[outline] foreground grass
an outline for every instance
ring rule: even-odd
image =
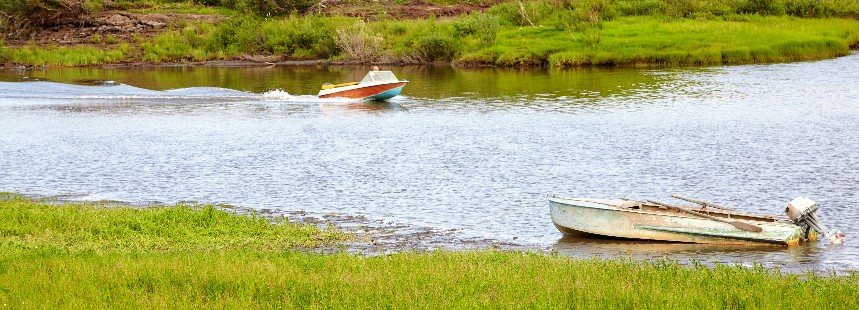
[[[108,208],[86,205],[48,205],[8,195],[0,203],[0,308],[207,308],[497,308],[673,308],[738,309],[742,308],[849,309],[859,300],[859,276],[832,277],[784,275],[761,268],[684,266],[671,262],[641,262],[610,260],[577,260],[542,254],[491,251],[408,253],[374,257],[344,254],[322,255],[288,250],[298,244],[309,245],[332,238],[318,230],[306,237],[307,227],[271,223],[257,218],[238,216],[208,208],[194,209],[180,207],[149,209]]]
[[[125,307],[218,308],[388,308],[549,308],[628,309],[633,308],[744,309],[852,309],[859,298],[859,276],[832,278],[813,276],[803,279],[760,269],[748,269],[740,267],[691,268],[672,263],[649,263],[611,260],[574,260],[553,256],[507,252],[438,252],[427,254],[402,253],[388,256],[370,257],[343,254],[320,255],[291,252],[278,253],[232,250],[212,253],[89,254],[34,256],[1,259],[0,265],[0,304],[31,305],[40,308],[109,308],[121,305]]]
[[[203,253],[239,249],[257,251],[282,251],[300,248],[312,248],[348,239],[347,235],[333,228],[321,230],[314,226],[289,223],[286,218],[279,218],[273,223],[268,219],[252,214],[248,216],[233,214],[218,210],[210,205],[199,207],[182,206],[147,208],[116,207],[87,203],[59,203],[27,199],[11,194],[0,194],[0,253],[7,257],[119,253],[124,254],[170,252],[183,252]]]

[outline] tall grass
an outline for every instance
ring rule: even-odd
[[[432,309],[517,308],[602,309],[851,309],[859,296],[859,276],[833,277],[785,275],[764,269],[727,266],[707,267],[686,267],[670,262],[651,263],[616,260],[575,260],[549,255],[496,251],[411,253],[372,257],[343,254],[324,255],[289,252],[279,253],[232,250],[209,253],[150,253],[137,255],[93,254],[32,256],[25,259],[3,259],[0,268],[0,302],[16,307],[63,308],[112,308],[117,306],[139,308],[333,308],[352,309],[385,308]]]
[[[454,62],[463,65],[530,66],[633,65],[707,65],[789,61],[827,58],[848,54],[850,45],[859,42],[859,21],[838,19],[799,19],[788,17],[764,17],[756,15],[732,15],[730,20],[666,19],[654,16],[619,17],[606,21],[586,10],[563,15],[581,22],[547,22],[550,26],[501,26],[500,19],[489,13],[476,13],[454,20],[384,21],[369,23],[342,17],[291,17],[278,20],[258,21],[243,19],[220,25],[208,34],[200,34],[197,41],[208,42],[187,53],[214,58],[247,54],[266,54],[288,59],[326,58],[349,62],[372,63],[425,63],[437,61]],[[174,43],[166,39],[164,46],[187,44],[180,40]],[[164,59],[183,59],[168,53],[162,53]]]
[[[170,207],[137,208],[87,203],[57,203],[33,200],[10,194],[2,194],[0,199],[0,252],[4,257],[90,253],[204,252],[243,249],[262,251],[279,251],[330,244],[349,237],[336,229],[319,230],[315,226],[292,224],[285,218],[279,218],[273,223],[268,219],[253,214],[246,216],[220,211],[211,206],[188,206],[178,205]]]
[[[32,200],[5,193],[0,198],[0,304],[4,308],[241,308],[554,308],[656,308],[737,309],[741,308],[850,309],[859,297],[859,275],[836,277],[784,275],[776,270],[730,266],[683,266],[671,261],[641,262],[622,260],[574,260],[549,254],[491,251],[407,253],[369,257],[341,252],[327,255],[294,251],[298,248],[311,248],[349,238],[339,231],[289,223],[219,211],[212,206],[188,207],[129,208],[86,203],[74,204]]]
[[[497,44],[465,54],[457,61],[462,64],[495,65],[505,66],[546,64],[557,67],[592,65],[711,65],[774,62],[821,59],[849,54],[849,45],[859,41],[859,21],[835,19],[798,19],[786,17],[745,17],[740,20],[726,21],[681,19],[666,21],[656,17],[644,16],[640,17],[624,17],[602,22],[601,27],[576,30],[557,27],[533,27],[507,28],[499,31]]]
[[[39,66],[47,65],[68,66],[85,66],[121,62],[127,59],[130,48],[128,44],[121,44],[117,47],[109,49],[104,49],[91,46],[61,47],[39,47],[32,45],[21,48],[4,47],[0,44],[0,62],[16,64],[23,64]]]
[[[160,36],[132,46],[52,48],[29,47],[20,51],[9,48],[0,48],[0,63],[77,66],[121,62],[178,62],[237,59],[256,54],[272,60],[325,59],[344,62],[418,64],[436,62],[453,62],[460,65],[517,66],[546,66],[563,67],[596,65],[617,66],[716,65],[821,59],[844,55],[859,42],[859,0],[732,0],[721,2],[705,0],[540,0],[504,2],[487,10],[449,19],[362,21],[356,18],[314,15],[261,18],[251,15],[235,15],[217,25],[195,22],[178,24]]]

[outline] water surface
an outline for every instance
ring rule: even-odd
[[[84,200],[156,201],[167,203],[187,200],[229,204],[258,209],[303,210],[313,214],[338,213],[369,217],[382,221],[516,243],[578,257],[614,257],[692,259],[710,263],[756,263],[793,270],[839,271],[859,269],[859,252],[853,241],[859,234],[859,152],[859,54],[836,59],[801,63],[677,69],[589,69],[569,70],[426,67],[391,67],[397,76],[411,81],[401,96],[386,103],[356,103],[319,100],[314,96],[320,84],[361,79],[368,67],[176,67],[103,69],[79,68],[0,72],[0,190],[40,195],[65,195]],[[826,224],[847,233],[846,245],[830,246],[825,241],[798,247],[737,248],[565,238],[552,226],[545,195],[666,200],[675,193],[753,212],[780,214],[790,199],[806,195],[822,205],[820,214]]]

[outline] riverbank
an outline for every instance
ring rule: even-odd
[[[414,11],[427,14],[394,14],[372,9],[380,4],[359,1],[345,7],[365,8],[349,10],[338,4],[335,9],[304,15],[257,17],[232,10],[193,6],[154,11],[122,12],[104,11],[88,26],[69,34],[58,28],[51,32],[37,32],[29,39],[6,40],[0,51],[0,62],[8,67],[29,66],[89,66],[113,64],[155,64],[237,60],[264,63],[312,60],[332,64],[356,63],[367,64],[415,64],[442,63],[463,66],[547,66],[552,67],[717,65],[815,60],[843,56],[859,46],[859,5],[852,1],[830,0],[807,3],[818,7],[802,11],[793,1],[779,7],[749,8],[745,2],[709,3],[714,5],[678,7],[659,1],[586,1],[574,3],[543,1],[487,3],[483,5],[456,2],[446,6],[437,4]],[[399,12],[407,12],[408,6],[427,5],[423,2],[408,2],[403,4],[388,3]]]
[[[576,260],[549,254],[497,250],[410,252],[373,256],[332,252],[326,255],[316,254],[320,249],[347,242],[352,238],[332,228],[319,230],[315,225],[297,225],[282,218],[273,222],[253,214],[248,216],[217,210],[211,206],[197,207],[178,206],[151,208],[130,208],[112,205],[40,202],[5,193],[0,201],[0,303],[5,308],[109,308],[118,305],[148,307],[288,307],[363,308],[385,306],[397,308],[546,307],[604,308],[608,307],[637,308],[745,308],[820,307],[849,308],[859,296],[859,275],[828,277],[812,274],[802,276],[781,274],[778,270],[724,266],[682,266],[672,261],[640,262],[625,260]]]

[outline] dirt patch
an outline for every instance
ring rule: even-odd
[[[135,43],[145,41],[164,32],[172,26],[185,22],[192,22],[197,21],[216,24],[227,17],[220,15],[169,13],[133,13],[122,11],[104,11],[95,16],[89,16],[75,20],[69,19],[58,21],[47,27],[34,29],[29,35],[22,38],[6,38],[6,46],[18,47],[31,44],[39,46],[67,46],[97,44],[126,43]]]
[[[228,18],[222,15],[208,14],[164,13],[133,13],[125,11],[109,10],[101,12],[94,16],[85,16],[81,18],[68,18],[56,21],[50,26],[34,29],[26,35],[7,33],[4,37],[6,46],[17,47],[33,44],[39,46],[60,46],[93,45],[120,43],[134,44],[144,42],[181,23],[197,21],[216,24]],[[396,4],[393,0],[373,1],[323,0],[311,8],[309,12],[325,15],[355,17],[370,21],[385,19],[389,20],[440,18],[456,17],[474,11],[484,11],[501,0],[489,0],[478,3],[466,3],[451,5],[442,5],[418,0],[403,4]]]

